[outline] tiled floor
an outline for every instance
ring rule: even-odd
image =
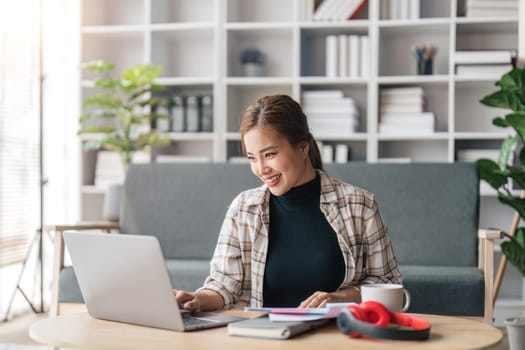
[[[47,314],[42,314],[26,313],[26,314],[15,316],[8,322],[0,322],[0,350],[3,350],[2,344],[38,344],[29,337],[28,331],[31,324],[43,318],[47,317]]]

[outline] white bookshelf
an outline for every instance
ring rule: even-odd
[[[207,157],[214,162],[225,162],[240,155],[238,126],[241,111],[259,97],[267,94],[286,93],[300,101],[302,90],[339,89],[356,100],[360,107],[361,117],[359,132],[323,135],[317,139],[328,144],[344,143],[350,146],[353,160],[375,162],[384,157],[400,158],[409,157],[415,162],[454,162],[458,151],[463,149],[498,148],[506,133],[492,125],[491,120],[499,111],[480,105],[479,100],[494,89],[493,83],[498,77],[463,77],[454,75],[454,51],[465,49],[518,48],[518,17],[465,18],[460,14],[466,0],[420,0],[420,19],[404,20],[390,20],[382,16],[386,0],[370,0],[356,20],[336,22],[303,21],[304,7],[310,2],[302,0],[84,0],[81,13],[82,61],[104,58],[113,62],[121,69],[143,61],[162,65],[164,69],[159,81],[178,93],[204,91],[213,95],[213,131],[205,133],[170,133],[174,145],[167,151],[177,155]],[[422,86],[430,109],[436,115],[435,133],[428,135],[382,135],[378,133],[379,92],[384,87]],[[325,37],[331,34],[347,34],[368,35],[370,39],[370,76],[353,78],[326,78],[325,73]],[[96,219],[100,213],[91,206],[98,203],[103,192],[93,187],[94,154],[90,152],[83,156],[82,219]],[[513,214],[501,206],[493,193],[482,193],[480,227],[509,227]],[[438,45],[439,49],[434,65],[434,75],[417,76],[411,45],[428,42]],[[244,78],[239,53],[246,47],[257,47],[267,55],[264,77]],[[80,90],[84,96],[94,92],[89,75],[84,75]]]

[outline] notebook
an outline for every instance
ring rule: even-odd
[[[190,331],[222,326],[245,318],[215,313],[201,312],[195,313],[181,312],[172,292],[172,286],[158,239],[154,236],[144,235],[85,233],[73,231],[65,231],[64,237],[88,312],[94,318],[179,331]]]
[[[270,320],[268,316],[265,316],[228,324],[228,335],[262,338],[283,339],[287,339],[321,326],[326,324],[330,321],[327,319],[322,319],[311,321],[274,322]]]

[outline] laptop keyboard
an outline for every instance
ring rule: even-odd
[[[196,329],[214,324],[217,323],[212,320],[199,318],[193,316],[189,313],[182,313],[182,317],[183,323],[185,328],[190,329]]]

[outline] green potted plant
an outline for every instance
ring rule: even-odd
[[[94,95],[86,97],[83,103],[83,113],[80,118],[81,127],[78,134],[96,134],[102,136],[85,144],[89,148],[113,150],[121,154],[124,167],[127,168],[132,161],[133,152],[144,150],[151,146],[162,147],[170,144],[169,134],[148,128],[153,120],[160,118],[171,118],[167,115],[160,115],[153,113],[155,106],[164,101],[153,96],[153,92],[164,88],[160,85],[155,83],[155,79],[161,74],[161,67],[148,64],[139,64],[123,71],[119,79],[112,78],[110,74],[115,68],[114,64],[106,61],[99,60],[83,63],[81,68],[92,72],[96,77],[93,81],[95,86],[103,90]]]
[[[500,202],[513,208],[519,215],[522,221],[525,220],[525,199],[513,193],[511,186],[512,182],[523,191],[525,187],[525,140],[525,69],[515,68],[501,77],[496,83],[498,90],[484,97],[480,102],[485,105],[510,110],[506,115],[495,117],[492,122],[495,126],[513,129],[513,133],[505,139],[502,143],[497,162],[489,159],[481,159],[477,161],[480,171],[480,177],[496,190]],[[504,233],[507,239],[501,243],[501,249],[507,260],[519,270],[525,278],[525,227],[521,226],[516,229],[514,236]],[[507,327],[511,349],[525,349],[525,318],[518,317],[505,320]],[[519,155],[514,162],[510,164],[511,155],[519,148]]]
[[[265,54],[260,50],[256,48],[247,48],[241,52],[240,59],[241,63],[243,64],[245,76],[250,77],[263,76],[263,69],[266,58]]]
[[[78,135],[95,135],[83,144],[88,149],[104,149],[118,152],[121,157],[124,174],[132,161],[134,152],[147,150],[151,147],[161,147],[169,145],[171,141],[167,133],[158,131],[150,127],[154,121],[160,118],[170,118],[170,115],[162,115],[155,113],[156,105],[166,102],[161,98],[155,97],[152,92],[163,89],[161,85],[154,83],[161,72],[161,67],[148,64],[139,64],[124,70],[119,78],[113,78],[111,74],[115,68],[115,64],[102,60],[83,63],[80,68],[92,72],[94,85],[101,90],[93,95],[85,98],[83,102],[83,112],[79,121],[81,126]],[[107,189],[104,206],[104,218],[112,220],[118,219],[121,185],[118,184]]]

